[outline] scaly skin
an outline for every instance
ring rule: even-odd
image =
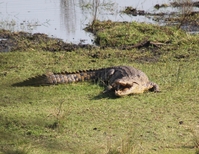
[[[156,83],[150,82],[148,78],[145,73],[139,70],[129,66],[114,66],[116,67],[111,67],[94,70],[89,70],[70,73],[66,72],[58,73],[51,73],[51,72],[46,74],[34,77],[20,83],[15,84],[15,86],[35,86],[46,85],[61,84],[66,83],[64,84],[82,81],[92,80],[93,81],[99,81],[108,86],[105,92],[112,90],[114,90],[116,96],[123,96],[131,94],[142,93],[149,90],[149,91],[153,91],[157,92],[159,91],[159,87]]]

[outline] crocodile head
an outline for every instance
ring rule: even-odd
[[[141,82],[134,79],[124,78],[116,80],[113,84],[113,87],[115,91],[115,95],[118,96],[123,96],[131,94],[137,94],[142,93],[147,90],[148,90],[154,86],[142,83]]]

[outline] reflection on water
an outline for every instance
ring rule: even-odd
[[[60,20],[61,24],[59,25],[64,26],[61,28],[65,28],[68,34],[73,33],[75,33],[76,18],[75,5],[74,0],[60,0]]]
[[[62,35],[62,37],[66,37],[66,39],[64,39],[68,42],[79,43],[87,43],[92,44],[93,35],[84,31],[83,29],[85,28],[87,23],[89,22],[88,19],[84,13],[84,11],[80,6],[85,3],[83,0],[79,0],[78,4],[77,1],[73,0],[60,0],[60,28]]]
[[[124,10],[125,6],[131,6],[138,9],[144,10],[147,12],[154,12],[154,5],[158,3],[159,4],[168,3],[171,1],[165,0],[123,0],[125,1],[117,0],[36,0],[32,1],[22,0],[0,0],[0,28],[8,29],[14,31],[24,31],[34,33],[45,33],[50,36],[60,38],[65,41],[75,43],[80,43],[82,39],[87,43],[91,44],[93,36],[89,33],[87,33],[83,30],[87,24],[91,23],[94,18],[96,13],[97,19],[101,20],[124,21],[154,22],[152,19],[144,16],[131,16],[123,14],[119,11]],[[157,11],[165,11],[161,9]]]

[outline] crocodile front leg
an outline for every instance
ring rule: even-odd
[[[160,88],[159,87],[156,83],[152,82],[148,83],[150,84],[151,88],[149,88],[149,91],[158,92],[160,92]]]

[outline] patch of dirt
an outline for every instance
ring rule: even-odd
[[[177,60],[181,60],[186,61],[188,58],[189,60],[190,55],[184,54],[178,54],[173,57]]]
[[[125,50],[129,50],[135,48],[141,49],[142,48],[149,48],[150,47],[157,48],[163,45],[167,45],[164,43],[159,42],[155,42],[149,41],[146,37],[144,40],[136,44],[132,45],[127,45],[122,47],[123,51],[125,48]]]
[[[135,58],[135,61],[138,63],[153,63],[158,62],[159,57],[155,56],[142,56]]]
[[[35,50],[42,49],[42,50],[54,52],[59,51],[68,51],[68,52],[76,50],[80,48],[90,49],[95,48],[95,46],[87,44],[77,44],[67,43],[61,40],[62,39],[52,38],[48,37],[46,34],[38,33],[33,34],[25,32],[11,32],[7,30],[0,30],[0,52],[6,52],[19,50],[17,51],[25,51],[29,49]]]

